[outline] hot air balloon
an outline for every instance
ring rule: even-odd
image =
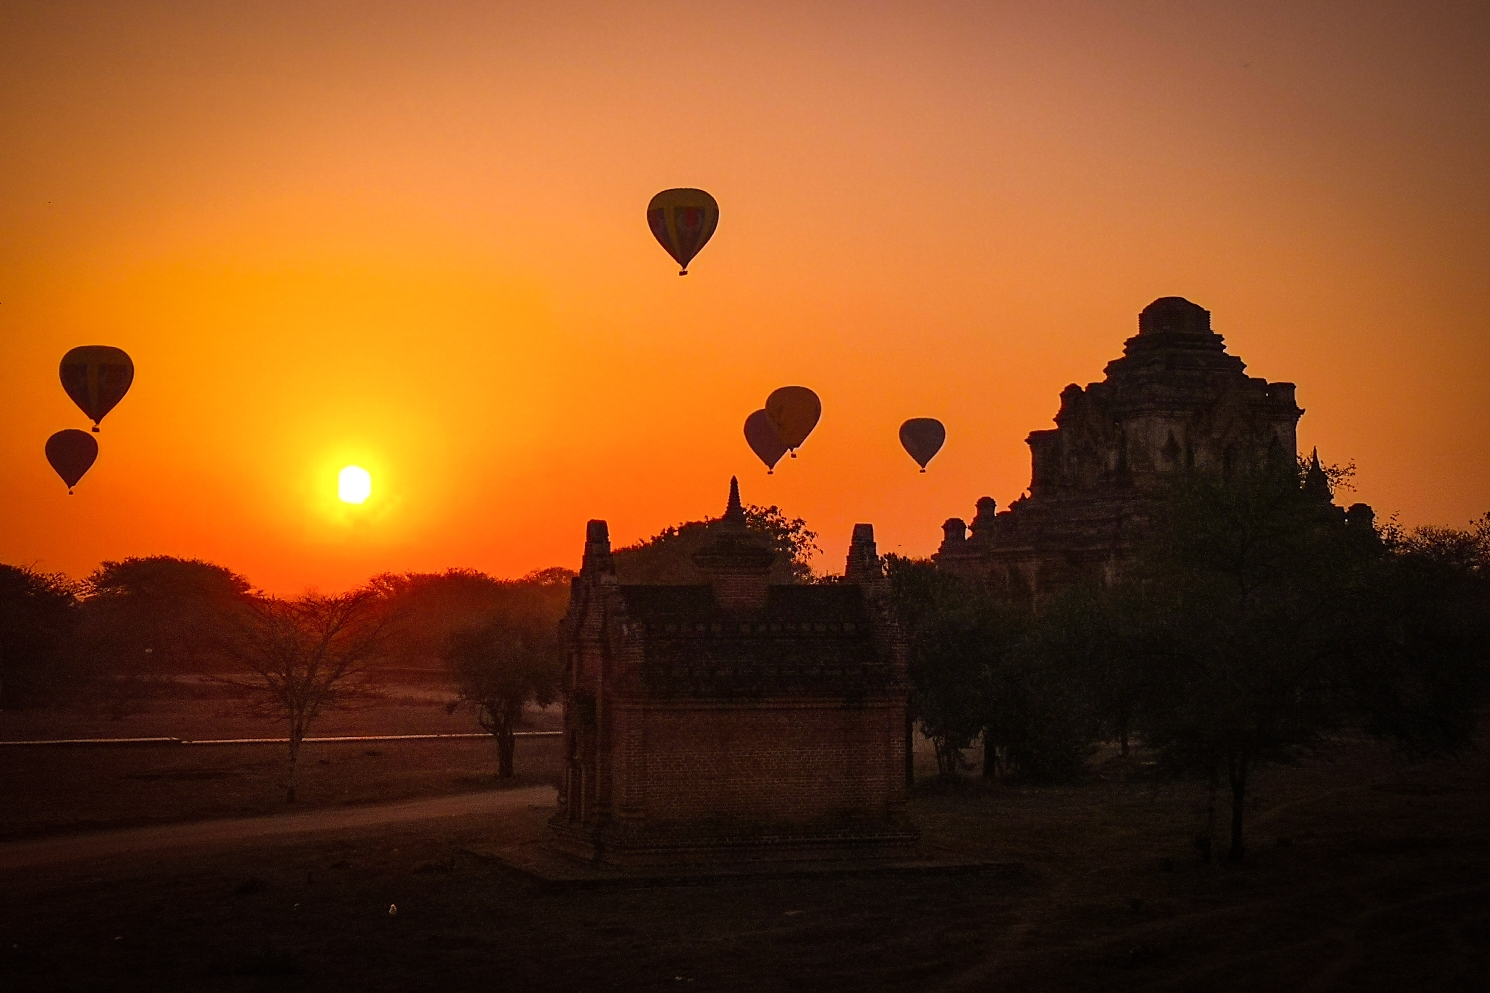
[[[745,437],[752,450],[767,466],[769,475],[774,473],[774,466],[787,451],[787,447],[782,441],[766,410],[761,409],[752,413],[746,420],[744,426]]]
[[[702,190],[686,188],[664,190],[652,198],[647,210],[648,224],[656,239],[681,267],[679,275],[687,275],[687,266],[709,240],[717,227],[719,210],[717,203],[711,195]]]
[[[133,381],[134,367],[130,358],[123,350],[109,346],[93,345],[73,348],[64,355],[60,365],[60,377],[64,390],[79,408],[94,421],[93,433],[99,432],[99,421],[123,399]]]
[[[936,418],[913,418],[904,422],[899,429],[899,438],[903,447],[920,466],[923,474],[927,465],[943,446],[946,436],[945,426]]]
[[[72,489],[94,463],[98,453],[98,444],[90,433],[75,429],[67,429],[54,434],[46,441],[45,450],[47,460],[69,488],[67,492],[72,493]]]
[[[821,403],[816,394],[808,388],[799,386],[790,386],[780,388],[771,393],[766,402],[765,410],[782,443],[792,452],[792,457],[796,458],[795,449],[800,447],[817,423],[821,415]]]

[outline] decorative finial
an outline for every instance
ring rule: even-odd
[[[1309,467],[1305,475],[1303,490],[1325,502],[1331,502],[1333,497],[1332,491],[1327,474],[1324,470],[1315,447],[1311,455]]]
[[[1211,334],[1211,312],[1182,297],[1170,296],[1157,299],[1147,306],[1139,315],[1139,334],[1170,333]]]
[[[746,526],[746,516],[741,502],[737,477],[732,476],[730,483],[730,490],[728,504],[723,520],[728,524],[742,527]]]
[[[711,540],[691,556],[698,570],[708,576],[716,602],[727,611],[755,611],[764,608],[768,599],[771,568],[778,554],[771,542],[763,535],[750,531],[740,498],[737,478],[731,478],[728,509],[722,519],[710,522],[709,529]]]

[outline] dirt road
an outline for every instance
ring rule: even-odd
[[[535,805],[552,806],[556,801],[553,787],[537,786],[457,795],[410,802],[311,811],[307,813],[206,821],[128,829],[4,844],[0,844],[0,871],[182,847],[217,846],[280,837],[444,818],[501,813]]]

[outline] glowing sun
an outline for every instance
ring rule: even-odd
[[[341,469],[338,478],[338,496],[343,503],[362,504],[368,499],[371,493],[371,477],[368,471],[358,466],[352,465]]]

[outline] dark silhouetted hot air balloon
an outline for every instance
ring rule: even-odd
[[[652,198],[647,210],[648,224],[656,239],[681,267],[680,275],[687,275],[688,264],[708,242],[717,227],[719,213],[717,203],[710,194],[702,190],[687,188],[664,190]]]
[[[47,460],[67,485],[71,495],[72,489],[94,463],[98,453],[98,444],[90,433],[75,429],[67,429],[54,434],[46,441],[45,450]]]
[[[749,445],[753,451],[767,466],[769,474],[773,474],[774,466],[787,451],[787,447],[781,439],[766,410],[762,409],[754,412],[746,419],[744,426],[744,434]]]
[[[899,429],[899,438],[904,448],[921,467],[920,471],[924,474],[927,465],[943,446],[946,436],[945,426],[938,420],[933,418],[913,418],[904,422]]]
[[[782,442],[796,458],[795,449],[800,447],[817,423],[821,415],[821,403],[816,394],[808,388],[799,386],[790,386],[780,388],[771,393],[766,402],[765,409]]]
[[[97,432],[104,416],[120,402],[130,387],[135,369],[130,358],[123,350],[109,346],[93,345],[76,347],[67,352],[60,363],[60,379],[66,393],[85,414],[94,421],[93,432]]]

